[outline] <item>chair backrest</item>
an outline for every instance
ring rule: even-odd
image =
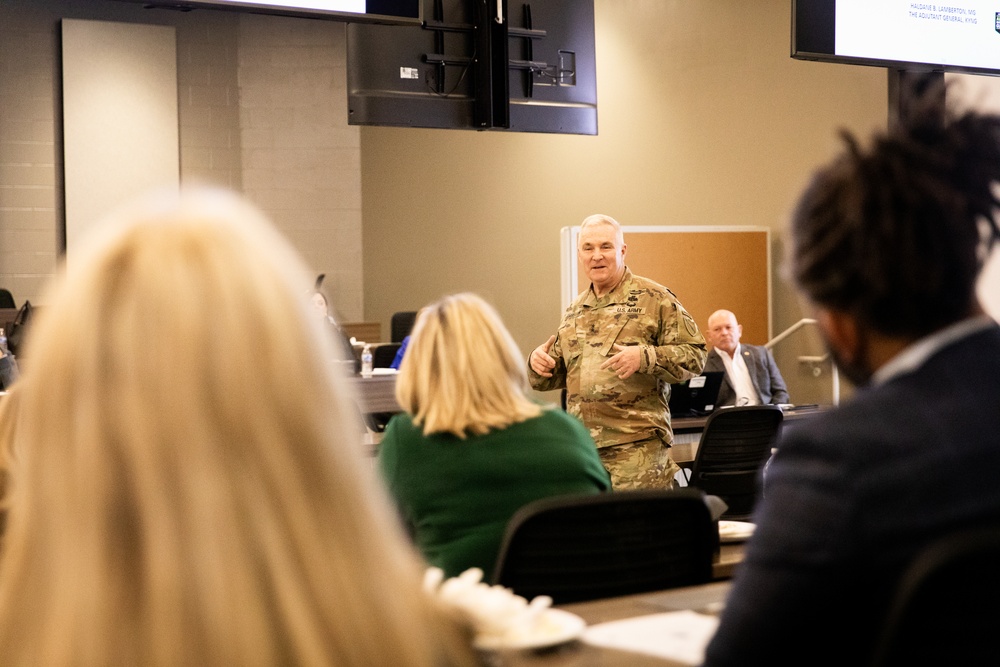
[[[1000,558],[1000,526],[993,525],[959,532],[930,545],[920,552],[901,578],[879,634],[872,663],[873,667],[890,667],[921,664],[1000,665],[1000,645],[995,634],[1000,623],[1000,607],[995,603],[1000,597],[1000,578],[996,571]]]
[[[711,414],[706,422],[692,467],[689,485],[703,490],[706,494],[720,496],[729,507],[721,518],[728,519],[745,519],[751,515],[760,486],[761,472],[777,438],[783,418],[780,408],[772,405],[722,408]]]
[[[16,308],[15,301],[11,292],[4,288],[0,288],[0,308]]]
[[[675,490],[638,490],[599,494],[558,496],[531,502],[517,511],[508,523],[494,571],[494,581],[529,599],[538,595],[550,595],[556,604],[575,602],[704,583],[711,579],[713,555],[718,545],[718,532],[701,492],[693,489]]]
[[[391,365],[401,345],[400,343],[380,343],[373,348],[373,368],[389,368]]]
[[[394,313],[391,317],[391,334],[390,341],[396,343],[401,343],[404,337],[410,334],[416,318],[417,311],[401,311]]]

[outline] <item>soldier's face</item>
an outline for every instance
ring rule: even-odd
[[[599,294],[611,289],[617,284],[623,274],[625,265],[624,261],[626,245],[618,239],[615,228],[607,224],[589,225],[582,230],[579,237],[578,254],[583,271]]]

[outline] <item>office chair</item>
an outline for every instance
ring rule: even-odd
[[[1000,558],[1000,526],[993,525],[958,532],[932,544],[918,554],[900,580],[877,641],[871,667],[889,667],[932,664],[975,665],[1000,665],[1000,644],[995,635],[1000,622],[1000,578],[995,571]]]
[[[394,313],[391,317],[391,334],[390,341],[396,343],[401,343],[404,337],[410,334],[416,318],[417,311],[401,311]]]
[[[394,360],[397,353],[402,344],[399,343],[380,343],[373,348],[373,368],[389,368]]]
[[[8,309],[12,309],[16,308],[15,301],[11,292],[4,288],[0,288],[0,308]]]
[[[729,507],[719,518],[740,520],[750,518],[760,486],[762,469],[778,436],[784,414],[777,406],[763,405],[726,408],[715,411],[708,417],[693,463],[688,485],[702,490],[706,494],[719,496]]]
[[[690,489],[623,491],[593,495],[565,495],[533,501],[517,511],[508,523],[494,570],[494,583],[510,588],[517,594],[530,599],[538,595],[551,595],[555,605],[704,583],[711,579],[713,555],[718,545],[718,534],[702,492]]]

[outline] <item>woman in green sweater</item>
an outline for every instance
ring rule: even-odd
[[[597,493],[610,490],[610,482],[589,433],[577,419],[556,408],[544,406],[531,399],[522,355],[494,309],[478,296],[469,293],[449,296],[423,309],[418,316],[398,378],[396,395],[405,412],[391,418],[380,445],[378,467],[425,559],[452,577],[473,566],[483,569],[485,581],[490,579],[505,527],[516,509],[539,498],[572,493]]]

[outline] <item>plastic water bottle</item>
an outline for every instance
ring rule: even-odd
[[[9,352],[7,344],[7,338],[4,329],[0,327],[0,354],[8,354]]]
[[[361,357],[361,373],[363,377],[371,377],[373,374],[373,356],[370,344],[365,344]]]

